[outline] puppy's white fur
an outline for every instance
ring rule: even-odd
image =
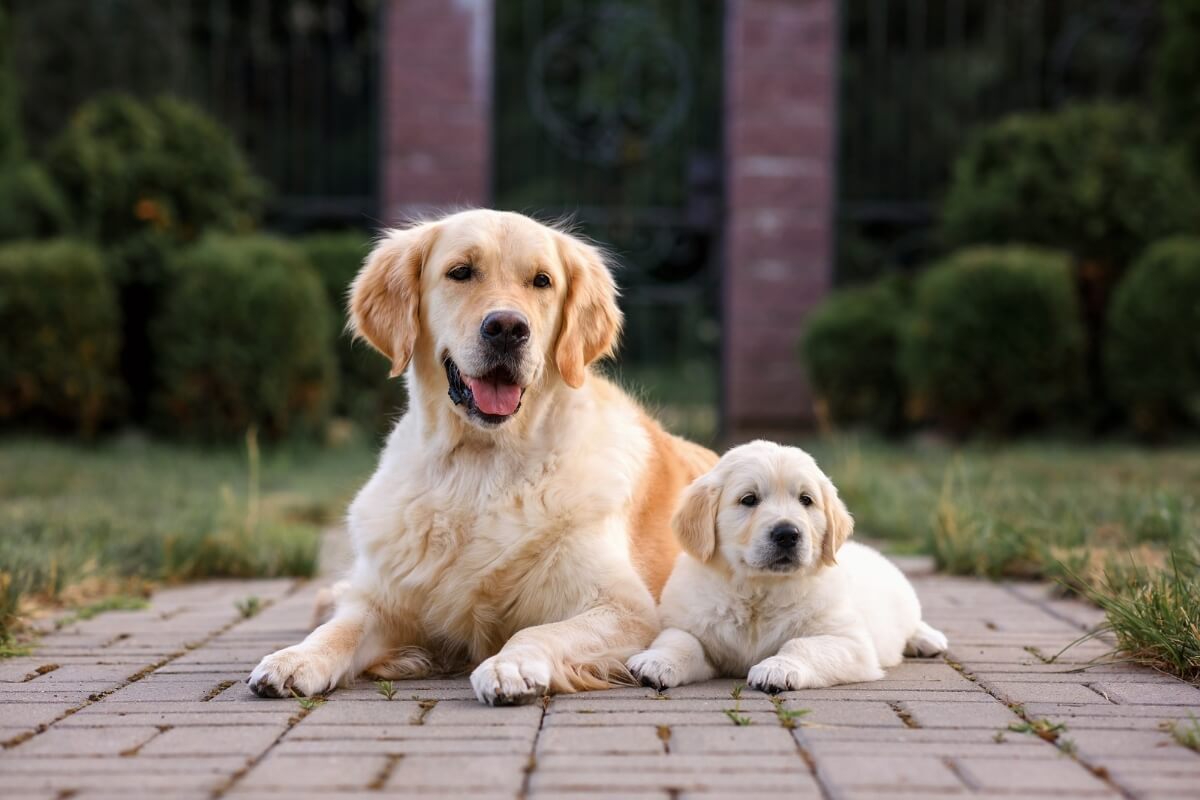
[[[348,525],[356,559],[347,580],[318,604],[333,616],[300,643],[265,657],[248,679],[255,692],[267,696],[322,693],[365,670],[383,678],[405,679],[475,667],[470,679],[479,699],[487,703],[524,703],[547,692],[599,688],[625,675],[623,661],[648,644],[658,627],[653,605],[677,553],[668,520],[684,487],[715,461],[715,454],[667,434],[621,390],[588,370],[588,365],[612,351],[621,325],[613,281],[597,249],[518,214],[477,210],[387,233],[368,260],[351,291],[355,327],[406,376],[411,405],[390,435],[376,471],[351,506]],[[529,336],[512,371],[523,392],[518,411],[500,425],[483,422],[448,395],[448,360],[475,376],[481,368],[481,319],[498,309],[520,312],[529,321]],[[467,281],[452,276],[464,263],[474,271]]]
[[[854,525],[835,488],[806,452],[760,440],[729,451],[712,471],[690,486],[673,522],[684,550],[663,592],[659,610],[664,629],[650,649],[629,659],[630,672],[648,685],[664,688],[722,676],[745,677],[751,687],[770,692],[815,688],[881,679],[885,668],[898,664],[905,655],[935,656],[947,647],[945,636],[922,621],[919,600],[905,576],[876,550],[846,541]],[[771,532],[791,524],[799,534],[795,549],[782,551],[772,543]]]

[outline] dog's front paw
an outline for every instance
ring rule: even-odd
[[[752,667],[748,674],[747,683],[751,688],[770,694],[807,688],[814,688],[811,672],[804,665],[782,656],[772,656]]]
[[[544,656],[530,649],[510,652],[502,652],[482,662],[473,672],[470,678],[473,690],[480,702],[493,706],[526,704],[548,693],[551,676],[551,664]]]
[[[333,674],[326,659],[313,655],[300,644],[276,652],[264,658],[252,672],[247,681],[251,690],[260,697],[272,698],[289,697],[294,695],[311,696],[322,694],[332,690],[339,676]]]
[[[626,665],[630,672],[641,684],[655,689],[659,691],[680,685],[682,681],[675,664],[670,661],[662,652],[651,649],[634,655],[628,660]]]

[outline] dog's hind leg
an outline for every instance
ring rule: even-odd
[[[932,657],[942,654],[948,647],[948,639],[944,634],[921,620],[915,631],[906,643],[904,654],[910,657]]]

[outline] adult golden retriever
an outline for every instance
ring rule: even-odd
[[[622,322],[612,276],[596,247],[518,214],[474,209],[385,234],[350,289],[354,330],[393,361],[393,375],[406,374],[410,407],[389,436],[376,471],[350,507],[349,529],[356,557],[331,619],[296,645],[263,658],[247,681],[259,696],[322,693],[365,670],[389,680],[474,668],[470,681],[480,701],[490,704],[524,703],[544,694],[603,687],[624,672],[623,660],[647,646],[658,630],[654,603],[679,552],[668,523],[683,489],[717,460],[710,451],[668,434],[619,388],[590,371],[589,365],[613,351]]]

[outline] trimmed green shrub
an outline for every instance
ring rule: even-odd
[[[1105,349],[1106,374],[1113,396],[1125,407],[1135,428],[1146,434],[1160,434],[1179,424],[1200,424],[1200,239],[1180,237],[1155,244],[1141,257],[1115,290],[1109,316]]]
[[[1162,37],[1156,49],[1152,85],[1157,116],[1166,135],[1183,146],[1195,176],[1200,176],[1200,0],[1162,0]]]
[[[904,398],[903,378],[897,365],[904,312],[904,303],[896,281],[883,281],[872,285],[835,292],[811,314],[806,327],[801,346],[802,357],[815,393],[819,416],[837,425],[865,424],[877,429],[890,430],[897,428],[903,420]]]
[[[73,205],[73,217],[85,233],[109,245],[150,230],[159,232],[178,242],[189,242],[207,230],[236,231],[253,227],[261,189],[229,133],[201,111],[181,101],[163,96],[147,104],[121,93],[98,97],[81,107],[50,148],[50,170]]]
[[[150,329],[155,347],[157,386],[152,404],[155,424],[166,433],[192,439],[226,439],[241,436],[253,425],[268,439],[321,432],[336,388],[330,313],[319,279],[296,247],[268,237],[210,235],[181,253],[174,261],[175,278],[163,301],[162,310]]]
[[[85,435],[91,434],[114,411],[122,391],[116,377],[120,322],[116,297],[100,253],[90,244],[60,240],[11,244],[0,249],[0,420],[36,421],[69,426]]]
[[[334,409],[336,414],[353,420],[371,434],[384,434],[405,404],[406,398],[403,381],[389,377],[390,365],[386,358],[361,341],[355,341],[345,328],[348,311],[348,289],[373,244],[369,235],[361,232],[348,231],[312,234],[300,240],[299,244],[321,279],[331,308],[335,309],[334,342],[339,371],[338,394]]]
[[[1150,242],[1172,234],[1195,230],[1200,224],[1200,193],[1178,153],[1163,146],[1147,113],[1131,106],[1092,105],[1069,108],[1056,113],[1012,115],[975,133],[954,165],[953,176],[943,207],[942,233],[948,245],[1021,243],[1041,245],[1068,251],[1079,260],[1117,271],[1125,268]]]
[[[0,167],[0,240],[35,239],[46,238],[65,232],[68,227],[68,212],[64,199],[46,172],[37,164],[27,161],[17,161]]]
[[[977,428],[998,432],[1057,419],[1079,396],[1084,368],[1084,333],[1067,255],[1048,251],[1013,247],[968,249],[953,254],[920,275],[901,343],[901,366],[909,388],[910,413],[919,418],[928,418],[962,434]]]

